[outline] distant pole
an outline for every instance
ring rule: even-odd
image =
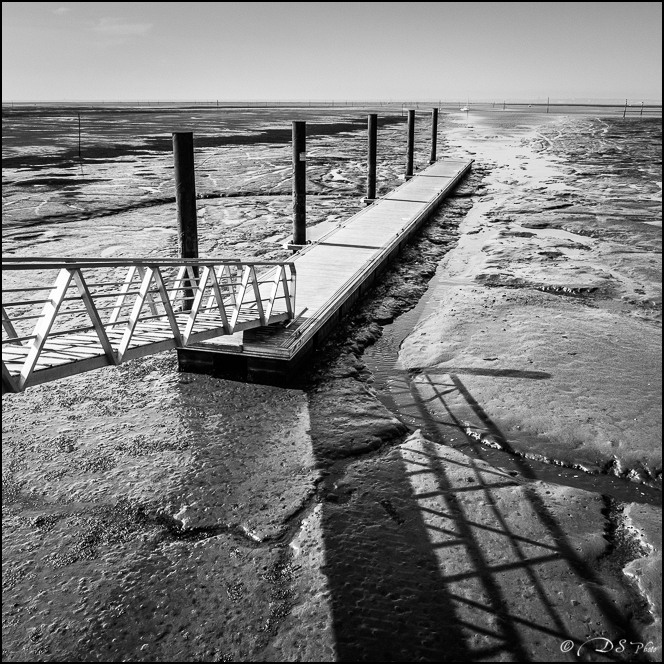
[[[414,142],[415,116],[415,109],[408,109],[407,132],[407,159],[406,172],[405,174],[406,178],[412,177],[413,173],[413,164]]]
[[[377,151],[377,114],[368,114],[368,146],[367,169],[367,192],[366,197],[368,202],[376,199],[376,173]]]
[[[292,126],[293,168],[293,186],[292,190],[293,204],[293,245],[306,245],[306,121],[293,121]]]
[[[623,119],[625,119],[626,115],[627,108],[627,104],[628,100],[626,98],[625,103],[623,115]]]
[[[551,98],[547,97],[547,109],[546,111],[548,115],[549,112],[549,107],[550,99]]]
[[[644,103],[645,102],[641,102],[640,115],[641,116],[643,115]]]
[[[503,110],[505,110],[505,100],[503,103]]]
[[[82,159],[81,150],[81,115],[82,114],[78,113],[78,153],[79,163]]]
[[[431,150],[429,163],[432,164],[436,161],[437,135],[438,112],[438,108],[433,108],[432,111],[431,139]]]
[[[198,258],[198,247],[196,201],[193,141],[193,132],[173,132],[173,147],[175,178],[176,206],[178,225],[178,250],[180,258]],[[189,283],[191,287],[185,289],[182,308],[184,312],[191,310],[194,294],[193,288],[194,284]],[[194,268],[194,273],[197,278],[197,268]]]

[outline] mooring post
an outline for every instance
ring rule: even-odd
[[[643,115],[644,103],[642,100],[641,105],[640,112],[640,116],[642,116]]]
[[[505,109],[505,100],[503,103],[503,112]]]
[[[197,220],[195,182],[193,142],[193,132],[173,132],[173,147],[175,178],[176,206],[178,223],[178,250],[180,258],[198,258]],[[185,288],[183,297],[182,310],[187,311],[191,310],[194,296],[193,288],[195,284],[188,279],[184,281],[189,287]],[[194,266],[194,276],[198,279],[198,269]]]
[[[547,109],[546,111],[548,115],[549,112],[549,105],[550,99],[551,98],[547,97]]]
[[[628,100],[626,98],[625,103],[623,115],[623,119],[625,119],[626,115],[627,108],[627,104]]]
[[[433,108],[432,111],[431,143],[431,150],[429,163],[432,164],[436,161],[437,135],[438,108]]]
[[[368,114],[368,146],[367,169],[367,190],[365,202],[369,205],[376,197],[376,174],[377,152],[377,114]]]
[[[293,245],[306,245],[306,121],[293,121],[292,126],[293,161]]]
[[[407,129],[407,158],[406,171],[405,175],[406,179],[412,177],[413,173],[414,136],[415,122],[415,110],[409,108],[408,112]]]

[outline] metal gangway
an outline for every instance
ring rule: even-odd
[[[20,392],[31,386],[170,349],[249,329],[279,324],[295,318],[296,271],[293,262],[245,261],[207,259],[99,258],[28,258],[2,257],[2,392]]]

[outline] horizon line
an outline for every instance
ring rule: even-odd
[[[134,99],[130,98],[120,99],[2,99],[2,105],[17,104],[138,104],[204,104],[208,105],[231,104],[283,104],[287,103],[306,104],[337,104],[341,106],[352,104],[428,104],[435,103],[448,105],[461,103],[468,104],[506,103],[517,104],[525,103],[550,105],[563,104],[569,105],[580,104],[605,105],[662,105],[662,98],[627,98],[607,97],[533,98],[503,98],[499,99],[487,98],[470,99],[466,97],[462,99],[411,98],[406,101],[402,99],[355,99],[309,98],[279,99],[219,99],[209,98],[175,99],[152,98]]]

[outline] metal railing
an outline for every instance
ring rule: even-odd
[[[21,391],[29,386],[107,365],[117,365],[124,361],[170,348],[182,348],[191,343],[251,328],[265,326],[294,318],[296,276],[293,262],[237,261],[206,259],[98,259],[24,258],[2,257],[3,391]]]

